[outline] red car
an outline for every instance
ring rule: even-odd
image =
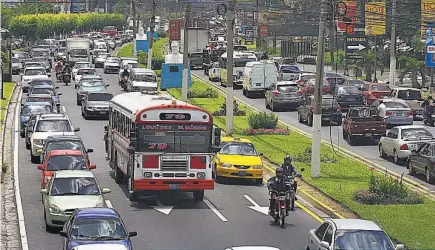
[[[390,86],[386,84],[380,83],[367,83],[361,88],[364,100],[365,105],[370,105],[375,101],[379,99],[383,99],[385,96],[389,96],[391,92]]]
[[[55,171],[68,170],[84,170],[89,169],[87,170],[95,169],[97,165],[89,164],[84,155],[82,151],[78,150],[51,150],[47,155],[43,164],[38,165],[37,168],[42,171],[42,179],[41,186],[43,189],[51,178]]]
[[[315,79],[308,79],[304,84],[301,89],[302,93],[306,95],[313,95],[315,90]],[[330,83],[326,80],[323,81],[322,90],[322,95],[327,95],[325,94],[331,93],[331,88]]]

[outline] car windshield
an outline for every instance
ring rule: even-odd
[[[91,67],[91,64],[87,63],[75,63],[77,64],[73,67],[75,68],[79,68],[77,69],[83,68],[87,68]]]
[[[46,73],[44,69],[28,69],[25,71],[25,75],[28,76],[42,75],[46,75]]]
[[[31,92],[31,94],[47,94],[54,95],[54,90],[50,88],[33,88]]]
[[[80,80],[83,81],[100,81],[100,82],[102,81],[102,77],[100,75],[96,74],[94,75],[83,75],[82,79]]]
[[[423,128],[412,128],[408,129],[402,129],[402,139],[416,139],[429,138],[429,139],[433,138],[432,134],[430,132]]]
[[[71,234],[71,238],[77,240],[93,240],[103,238],[106,240],[110,240],[111,239],[116,240],[123,239],[127,237],[127,232],[123,224],[120,219],[116,218],[85,218],[81,219],[75,219],[72,228]]]
[[[33,86],[44,85],[48,85],[52,86],[54,85],[52,81],[49,79],[43,79],[39,80],[40,79],[36,80],[32,80],[31,84],[32,86],[33,88]]]
[[[35,131],[36,132],[72,132],[72,129],[68,120],[40,120],[37,124]]]
[[[95,75],[96,73],[97,72],[93,69],[80,69],[77,73],[77,75]]]
[[[301,76],[301,81],[304,82],[308,80],[316,78],[315,77],[314,73],[313,75],[305,75]]]
[[[230,155],[236,155],[253,156],[257,156],[257,153],[253,144],[252,143],[242,142],[224,142],[223,144],[222,142],[222,147],[219,153],[221,154]]]
[[[34,62],[46,63],[47,61],[47,59],[45,58],[35,58],[35,56],[32,60],[36,61]]]
[[[134,79],[134,81],[149,82],[157,82],[156,76],[155,75],[143,74],[135,74]]]
[[[57,155],[49,157],[47,165],[47,171],[51,171],[70,170],[86,170],[87,168],[86,162],[84,157],[81,155]]]
[[[372,85],[371,88],[372,91],[391,91],[390,87],[388,85],[384,84],[385,85]]]
[[[25,67],[38,67],[42,66],[42,64],[38,62],[26,62],[25,65]]]
[[[406,104],[398,102],[384,102],[386,107],[389,108],[409,108]]]
[[[52,103],[53,101],[54,100],[50,97],[29,97],[26,99],[26,103],[35,102],[43,102]]]
[[[190,58],[194,59],[192,58],[194,58],[198,59],[203,57],[203,54],[201,53],[192,53],[190,56]]]
[[[52,196],[75,195],[100,195],[101,193],[96,181],[94,177],[72,177],[68,178],[55,178],[53,182],[50,195]]]
[[[98,58],[105,59],[110,55],[108,54],[98,54]]]
[[[335,245],[334,250],[387,250],[395,250],[391,242],[385,232],[381,231],[357,230],[337,230],[335,238]]]
[[[117,59],[107,59],[107,63],[115,63],[119,64],[120,61]]]
[[[58,53],[64,53],[66,50],[66,48],[58,48]]]
[[[282,64],[291,64],[295,63],[295,59],[291,58],[285,58],[282,60]]]
[[[283,93],[287,93],[294,92],[298,91],[298,85],[292,84],[294,85],[278,85],[277,88],[278,91]]]
[[[47,53],[43,51],[35,51],[32,53],[33,57],[46,56],[47,56]]]
[[[234,67],[245,67],[247,62],[252,62],[257,60],[255,59],[234,59]]]
[[[82,87],[92,87],[105,86],[105,84],[103,82],[99,81],[86,81],[84,82],[83,82],[79,85]]]
[[[134,68],[138,68],[138,63],[128,63],[127,65],[129,69]]]
[[[398,95],[397,97],[401,99],[408,100],[417,100],[421,99],[421,91],[419,90],[400,90],[399,92],[398,90]]]
[[[113,95],[109,93],[93,93],[88,95],[88,101],[110,101],[112,99]]]
[[[29,115],[43,113],[51,113],[51,110],[52,112],[51,106],[47,105],[27,105],[23,107],[22,112],[23,115]]]
[[[343,77],[342,75],[330,72],[326,72],[325,75],[326,78],[343,78]]]
[[[357,87],[355,86],[347,86],[345,87],[340,87],[338,90],[338,95],[357,94],[359,94],[360,93]]]

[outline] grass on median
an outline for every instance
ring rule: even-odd
[[[122,57],[132,57],[132,43],[130,43],[128,44],[123,47],[118,51],[117,56]]]
[[[1,105],[1,112],[2,116],[1,117],[1,121],[3,121],[5,117],[6,111],[6,107],[11,98],[12,94],[15,84],[14,82],[4,82],[3,88],[4,86],[3,92],[4,100],[0,100]]]
[[[322,157],[336,158],[338,162],[321,162],[321,178],[311,179],[311,168],[310,163],[294,162],[298,169],[305,168],[304,179],[324,193],[348,207],[363,218],[375,221],[381,224],[391,237],[403,243],[408,247],[415,249],[434,249],[433,239],[435,235],[432,225],[435,220],[435,201],[425,199],[425,204],[415,205],[362,205],[353,200],[354,191],[358,189],[367,189],[369,178],[373,172],[361,164],[340,154],[335,155],[331,148],[322,144]],[[294,156],[303,154],[306,148],[311,146],[311,139],[291,131],[290,135],[264,135],[244,136],[239,134],[248,127],[247,117],[234,117],[234,129],[235,135],[250,139],[256,146],[259,152],[263,152],[270,161],[276,164],[281,164],[284,156],[288,153]],[[220,93],[218,98],[213,99],[203,98],[192,98],[188,101],[195,105],[200,106],[212,112],[219,110],[220,106],[225,99]],[[210,87],[193,77],[192,90],[200,92]],[[215,117],[215,125],[225,129],[225,117]],[[171,89],[167,91],[177,99],[181,99],[181,89]],[[240,109],[248,110],[240,104],[239,104]],[[248,116],[250,111],[246,111]]]

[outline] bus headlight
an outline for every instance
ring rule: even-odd
[[[152,173],[150,172],[144,172],[143,177],[146,178],[152,178]]]
[[[197,178],[200,179],[205,179],[205,173],[204,172],[200,172],[197,174]]]

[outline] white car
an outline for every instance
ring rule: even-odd
[[[91,63],[86,61],[81,61],[83,62],[76,62],[73,68],[72,69],[72,78],[75,79],[75,77],[79,69],[84,68],[92,68],[92,67]]]
[[[397,250],[404,249],[404,244],[399,244],[394,247],[392,242],[388,235],[375,223],[371,221],[358,219],[326,219],[317,229],[313,229],[309,231],[306,250],[315,250],[322,249],[326,250],[341,249],[363,250],[372,249],[386,249],[390,250],[394,249]]]
[[[107,58],[110,57],[110,53],[107,53],[103,52],[105,53],[100,53],[95,57],[94,62],[95,68],[103,68],[104,66],[104,64]]]
[[[119,73],[120,67],[121,59],[116,57],[108,57],[105,62],[104,65],[104,73],[115,72],[115,73]]]
[[[157,77],[156,73],[153,70],[140,68],[134,68],[136,69],[131,69],[130,72],[129,78],[127,82],[126,89],[128,92],[139,91],[157,91],[158,88]]]
[[[40,155],[42,151],[45,140],[50,136],[63,135],[75,135],[75,131],[76,132],[80,131],[80,127],[74,128],[68,116],[64,114],[41,114],[36,120],[30,140],[31,146],[31,163],[40,163]]]
[[[74,79],[76,83],[75,82],[76,86],[78,82],[79,82],[83,75],[97,75],[97,73],[95,69],[93,68],[80,68],[77,72]]]
[[[379,149],[380,157],[385,158],[388,156],[393,156],[395,164],[399,164],[403,160],[407,159],[411,154],[411,150],[417,150],[420,146],[426,142],[431,140],[435,140],[433,136],[424,126],[412,125],[406,126],[400,126],[392,128],[385,137],[381,137],[379,144]]]
[[[30,82],[34,79],[46,78],[47,79],[49,78],[44,67],[38,66],[40,67],[29,67],[25,68],[23,73],[21,75],[21,86],[23,87],[23,91],[26,92],[28,91],[29,86]]]
[[[295,79],[294,81],[300,86],[302,86],[303,85],[305,81],[312,79],[315,79],[315,73],[304,73],[306,72],[302,73],[298,74],[298,75]]]

